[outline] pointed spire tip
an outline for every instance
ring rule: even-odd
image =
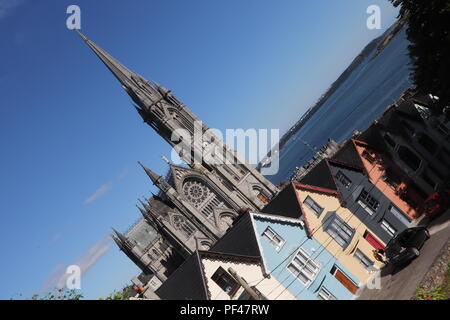
[[[89,39],[82,33],[81,33],[79,29],[75,29],[75,31],[83,40],[87,42]]]

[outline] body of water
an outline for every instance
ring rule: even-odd
[[[376,49],[362,62],[321,107],[286,144],[280,152],[280,168],[277,174],[266,177],[275,184],[288,180],[295,168],[306,164],[315,153],[301,141],[307,142],[318,149],[327,142],[327,138],[332,138],[339,143],[351,137],[354,130],[364,131],[375,119],[380,117],[386,108],[397,100],[403,91],[411,86],[409,65],[410,59],[407,52],[408,41],[404,31],[400,31],[396,36],[380,54],[374,58]]]

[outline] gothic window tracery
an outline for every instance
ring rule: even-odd
[[[199,180],[193,179],[188,179],[183,185],[183,192],[184,196],[188,201],[208,218],[212,216],[215,207],[219,207],[226,208],[225,202],[212,190],[206,184]]]
[[[186,218],[180,215],[174,215],[172,219],[172,223],[176,229],[180,231],[188,238],[189,238],[194,234],[196,230],[194,226],[189,222],[186,219]]]

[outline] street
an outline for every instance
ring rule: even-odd
[[[381,269],[381,289],[371,289],[365,288],[361,289],[358,300],[409,300],[415,293],[417,288],[425,276],[432,266],[435,260],[450,237],[450,209],[447,212],[430,223],[426,218],[418,223],[419,226],[426,226],[430,232],[431,237],[424,245],[420,252],[420,256],[402,269],[393,271],[389,267]]]

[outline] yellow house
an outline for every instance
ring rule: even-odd
[[[373,250],[382,248],[386,245],[370,231],[364,223],[349,210],[341,205],[339,195],[337,191],[298,183],[294,183],[295,190],[301,209],[304,220],[310,235],[323,246],[317,250],[327,250],[359,280],[361,284],[365,284],[375,271],[379,270],[384,265],[380,262],[376,261],[373,255]]]

